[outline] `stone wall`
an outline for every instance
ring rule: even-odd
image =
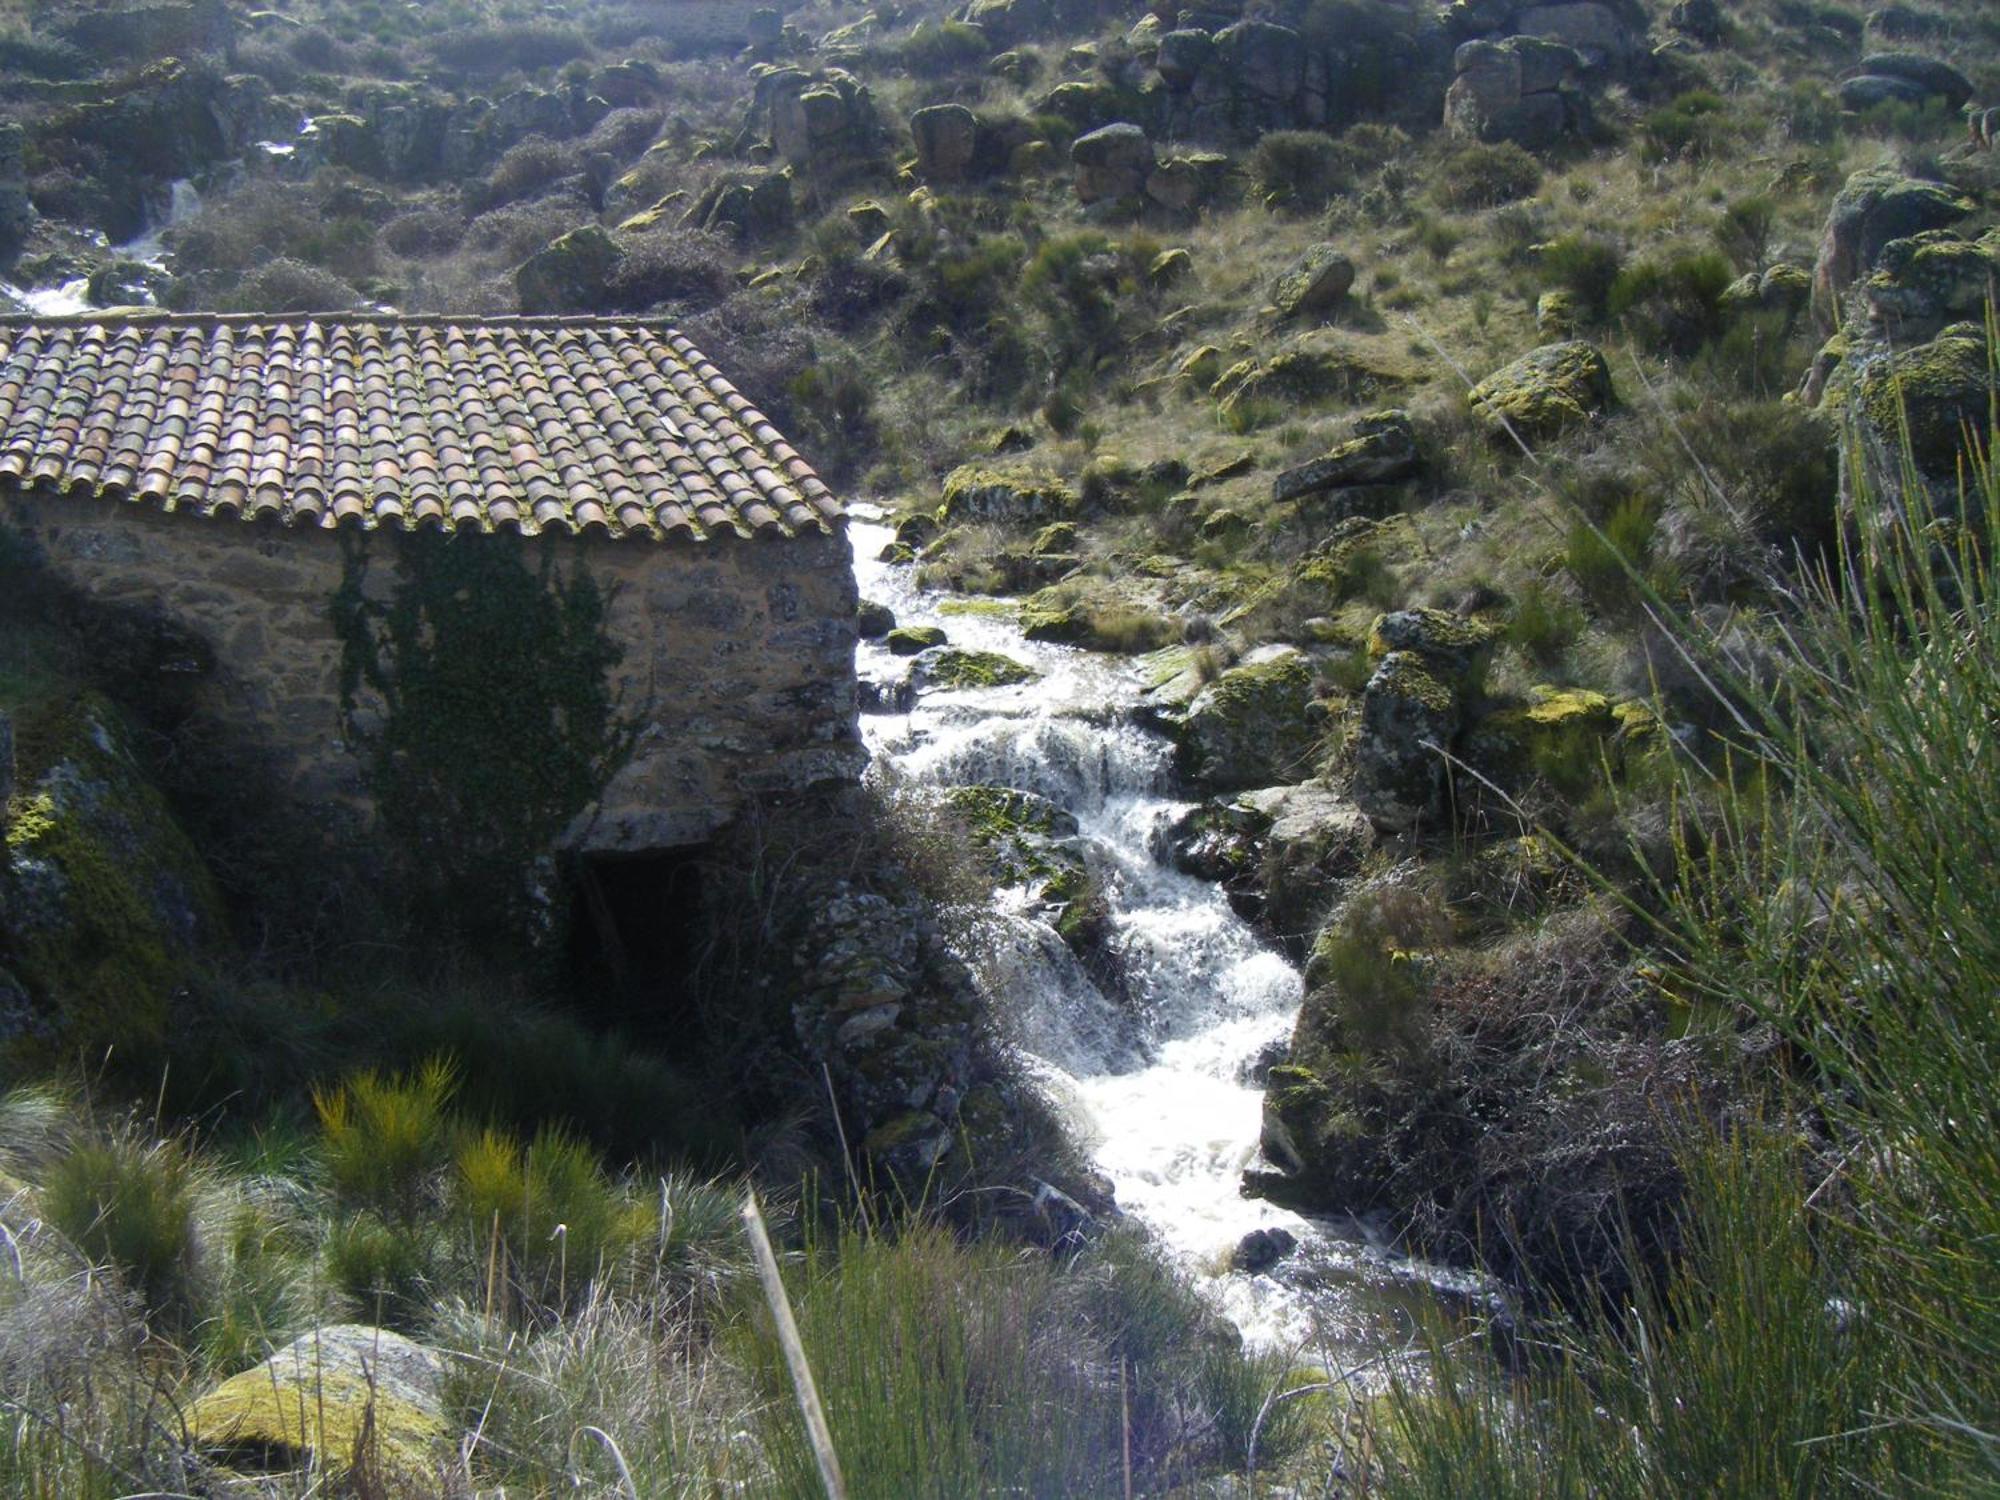
[[[847,539],[838,536],[690,544],[546,538],[529,548],[559,547],[559,567],[586,567],[610,595],[605,629],[625,653],[611,684],[639,728],[634,752],[595,810],[571,832],[575,845],[594,852],[658,850],[703,842],[754,798],[857,777],[864,758],[857,732],[853,664],[856,594]],[[94,601],[164,613],[206,640],[214,656],[198,696],[203,710],[246,742],[265,746],[273,769],[300,805],[366,813],[363,762],[344,737],[340,701],[340,646],[330,606],[348,567],[344,547],[366,547],[368,593],[385,598],[399,577],[393,536],[344,534],[222,519],[168,515],[130,503],[15,495],[0,499],[0,521],[33,540],[53,573]]]

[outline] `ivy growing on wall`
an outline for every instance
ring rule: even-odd
[[[342,644],[342,703],[350,744],[364,756],[382,830],[404,857],[413,897],[461,937],[526,939],[535,916],[534,872],[566,827],[593,804],[631,751],[636,726],[623,711],[609,679],[623,652],[604,629],[609,599],[581,563],[559,570],[555,546],[541,546],[537,562],[516,535],[456,537],[420,532],[394,538],[397,578],[386,594],[368,587],[368,543],[357,537],[347,548],[333,619]]]

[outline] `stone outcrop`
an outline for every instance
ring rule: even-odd
[[[1457,739],[1468,704],[1481,689],[1499,627],[1429,608],[1386,614],[1374,623],[1368,648],[1377,665],[1363,692],[1360,729],[1355,741],[1351,799],[1379,830],[1398,833],[1443,814],[1449,755]]]
[[[970,109],[958,104],[942,104],[918,110],[910,117],[910,126],[917,153],[917,172],[928,183],[954,183],[964,181],[970,174],[978,143],[978,121]]]
[[[1376,841],[1372,826],[1357,807],[1320,782],[1302,784],[1263,788],[1205,802],[1182,817],[1167,834],[1169,855],[1178,870],[1222,884],[1237,913],[1300,954],[1341,884],[1356,874]]]
[[[881,123],[869,89],[850,73],[838,68],[809,73],[799,68],[770,68],[759,75],[751,108],[753,126],[762,121],[779,156],[806,174],[813,186],[880,161],[885,143]]]
[[[74,11],[63,18],[55,28],[57,35],[94,57],[109,62],[153,61],[162,58],[228,54],[238,33],[236,15],[223,0],[196,0],[192,2],[110,7]]]
[[[1560,0],[1556,3],[1521,3],[1517,0],[1455,0],[1444,14],[1446,28],[1456,41],[1479,40],[1497,41],[1509,37],[1536,37],[1574,50],[1585,68],[1602,73],[1629,73],[1642,65],[1648,54],[1648,17],[1640,0]]]
[[[938,519],[942,524],[995,523],[1012,526],[1045,525],[1074,512],[1079,502],[1075,492],[1054,476],[1033,471],[1001,472],[972,463],[953,470],[944,481]]]
[[[1469,394],[1471,409],[1501,438],[1510,429],[1524,439],[1549,438],[1608,409],[1613,395],[1609,367],[1601,352],[1589,342],[1574,340],[1542,346],[1481,380]]]
[[[522,312],[529,315],[582,313],[602,310],[609,277],[623,260],[625,252],[607,231],[594,224],[587,224],[558,238],[517,267],[514,278]]]
[[[1217,791],[1282,783],[1311,769],[1322,726],[1312,712],[1314,675],[1307,656],[1290,646],[1259,647],[1197,693],[1175,726],[1180,763],[1189,780]]]
[[[1295,266],[1278,278],[1272,289],[1272,304],[1282,318],[1326,312],[1339,305],[1346,297],[1355,280],[1355,269],[1351,260],[1333,245],[1323,243],[1310,248]]]
[[[1823,327],[1830,329],[1839,324],[1843,299],[1850,288],[1872,270],[1887,243],[1956,224],[1975,210],[1972,201],[1943,183],[1905,177],[1895,171],[1875,170],[1858,173],[1848,179],[1830,207],[1814,272],[1813,308]]]
[[[1575,49],[1534,36],[1516,36],[1497,42],[1475,40],[1459,46],[1454,56],[1455,77],[1445,98],[1444,123],[1454,136],[1486,142],[1510,141],[1531,149],[1544,148],[1581,129],[1588,121],[1588,100],[1576,83],[1583,63]]]
[[[1272,499],[1280,503],[1316,497],[1333,497],[1322,508],[1331,520],[1362,512],[1366,505],[1340,503],[1339,493],[1397,484],[1416,476],[1420,466],[1414,431],[1408,413],[1397,408],[1364,416],[1355,423],[1355,435],[1318,458],[1280,472],[1273,480]]]
[[[713,181],[685,215],[688,222],[702,228],[725,232],[739,239],[752,242],[780,235],[792,228],[796,215],[791,168],[730,173]]]
[[[6,758],[13,785],[0,861],[0,922],[11,972],[0,969],[0,1058],[100,1055],[106,1046],[163,1040],[171,1021],[171,1003],[208,947],[223,936],[223,906],[209,873],[140,765],[125,721],[107,701],[89,694],[27,705],[8,719]]]
[[[1102,202],[1115,203],[1142,198],[1157,163],[1156,149],[1139,126],[1126,122],[1112,123],[1078,137],[1071,146],[1075,191],[1080,202],[1086,205]]]
[[[1841,75],[1839,96],[1844,109],[1864,110],[1889,101],[1921,105],[1934,101],[1944,110],[1957,113],[1972,96],[1973,86],[1963,73],[1946,63],[1914,52],[1871,53]]]
[[[16,122],[0,123],[0,265],[10,264],[34,227],[36,215],[27,191],[23,153],[26,139],[24,129]]]

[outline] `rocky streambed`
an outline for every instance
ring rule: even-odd
[[[1393,1254],[1366,1223],[1308,1218],[1243,1194],[1245,1174],[1260,1168],[1264,1076],[1289,1039],[1304,989],[1298,969],[1237,913],[1223,884],[1186,872],[1185,832],[1197,805],[1178,796],[1171,743],[1145,725],[1144,677],[1132,661],[1025,639],[1008,609],[919,589],[912,568],[878,561],[893,533],[861,508],[851,530],[862,596],[893,613],[896,629],[863,641],[859,658],[868,746],[880,765],[944,796],[963,816],[1007,882],[973,955],[1011,1045],[1115,1190],[1117,1200],[1254,1344],[1317,1347],[1335,1359],[1406,1337],[1415,1309],[1466,1282]]]

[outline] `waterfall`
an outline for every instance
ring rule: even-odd
[[[1104,949],[1117,993],[1107,995],[1051,928],[1014,908],[989,917],[977,961],[1003,1032],[1131,1213],[1253,1343],[1292,1347],[1309,1337],[1366,1343],[1389,1334],[1409,1297],[1407,1268],[1339,1226],[1321,1225],[1239,1193],[1243,1171],[1258,1162],[1262,1099],[1251,1065],[1292,1030],[1303,988],[1297,971],[1235,915],[1219,889],[1161,863],[1159,833],[1188,806],[1175,800],[1169,746],[1133,721],[1141,686],[1130,663],[1025,639],[1010,618],[983,612],[952,613],[944,597],[919,590],[909,569],[874,560],[892,535],[885,526],[857,518],[850,529],[862,596],[891,606],[900,625],[940,625],[957,648],[1000,652],[1037,669],[1037,681],[1009,687],[920,689],[909,712],[864,717],[871,753],[922,786],[997,784],[1045,797],[1075,816],[1088,867],[1109,908]],[[1229,1254],[1247,1231],[1282,1228],[1301,1241],[1301,1253],[1265,1274],[1232,1271]],[[862,642],[857,668],[864,679],[890,684],[911,666],[876,643]]]

